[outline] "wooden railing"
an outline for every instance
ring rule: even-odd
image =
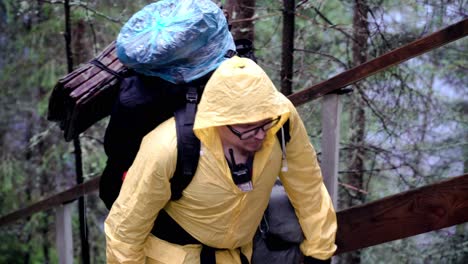
[[[360,206],[351,208],[338,212],[337,254],[383,243],[463,223],[468,221],[468,173],[451,179],[392,196]],[[377,58],[335,76],[328,80],[297,93],[288,96],[295,105],[300,105],[326,94],[335,91],[394,65],[466,36],[468,32],[468,18],[444,29],[385,54]],[[7,225],[38,212],[57,207],[98,190],[99,176],[83,184],[78,185],[68,190],[52,196],[23,209],[11,213],[0,218],[0,227]]]
[[[331,92],[336,91],[348,85],[355,83],[360,80],[373,75],[381,71],[422,54],[428,52],[461,38],[465,37],[468,33],[468,18],[461,21],[446,28],[403,46],[353,68],[337,75],[327,80],[312,86],[299,92],[293,94],[288,97],[296,106],[303,104]]]
[[[93,192],[98,190],[99,183],[100,177],[97,177],[82,184],[77,185],[65,191],[52,196],[42,200],[30,206],[16,211],[0,218],[0,227],[11,223],[23,218],[30,216],[35,213],[43,211],[54,208],[60,205],[71,202],[77,199],[82,196],[87,195]]]
[[[387,197],[373,202],[341,211],[337,213],[338,223],[337,241],[338,249],[336,254],[359,249],[440,229],[451,226],[468,222],[468,173],[451,179]]]
[[[336,254],[355,250],[440,229],[451,226],[468,222],[468,173],[437,183],[387,197],[373,202],[341,211],[337,213],[338,223],[338,229],[336,241],[338,248]],[[38,203],[0,218],[0,227],[9,224],[38,212],[56,207],[61,205],[98,190],[99,176],[83,184],[78,185],[68,190],[45,199]]]

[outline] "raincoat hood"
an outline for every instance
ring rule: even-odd
[[[290,111],[288,106],[290,103],[288,99],[278,91],[265,72],[253,61],[247,58],[241,58],[236,56],[223,62],[214,73],[206,85],[200,102],[198,108],[194,126],[194,132],[201,140],[208,129],[214,127],[235,124],[251,123],[269,118],[273,118],[281,115],[281,120],[277,126],[280,127],[289,116]]]

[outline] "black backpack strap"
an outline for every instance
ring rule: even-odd
[[[290,120],[288,119],[283,125],[282,127],[284,132],[284,145],[285,145],[289,142],[291,138],[290,133]],[[279,141],[281,148],[283,148],[283,140],[282,131],[280,128],[276,134],[276,135]]]
[[[151,233],[157,237],[168,242],[180,245],[195,244],[202,244],[202,249],[200,255],[200,264],[216,264],[216,259],[215,252],[217,248],[210,247],[202,243],[191,235],[185,230],[173,219],[169,215],[163,208],[159,213],[152,230],[151,229]],[[250,264],[247,258],[239,248],[239,251],[241,260],[241,264]]]
[[[177,140],[177,148],[178,152],[177,157],[177,164],[175,172],[171,180],[171,200],[178,200],[182,195],[183,190],[186,188],[191,181],[196,171],[198,165],[200,148],[200,142],[193,132],[193,126],[197,107],[198,95],[196,87],[190,86],[188,89],[186,96],[186,106],[178,110],[174,113],[176,122]]]
[[[224,57],[227,58],[231,58],[236,55],[237,55],[237,52],[233,50],[228,50],[225,55]]]
[[[124,78],[126,73],[122,73],[122,74],[111,69],[105,65],[100,61],[96,58],[94,58],[94,59],[90,61],[90,63],[99,68],[113,75],[119,79],[120,80],[122,80]]]

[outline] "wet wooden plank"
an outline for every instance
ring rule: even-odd
[[[22,218],[25,218],[35,213],[51,209],[66,203],[71,202],[82,196],[86,195],[98,190],[100,177],[97,177],[82,184],[73,187],[63,192],[53,195],[50,197],[33,204],[33,205],[27,207],[16,211],[4,216],[0,217],[0,227],[14,222]]]
[[[395,195],[370,203],[338,212],[338,224],[337,241],[338,249],[337,254],[367,247],[432,231],[451,226],[468,222],[468,173],[447,180]]]

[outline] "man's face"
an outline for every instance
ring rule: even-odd
[[[252,123],[230,125],[221,127],[219,129],[220,135],[224,143],[230,144],[242,152],[248,153],[250,154],[260,150],[263,144],[264,140],[266,136],[266,131],[276,124],[279,120],[279,117],[274,119],[267,119]]]

